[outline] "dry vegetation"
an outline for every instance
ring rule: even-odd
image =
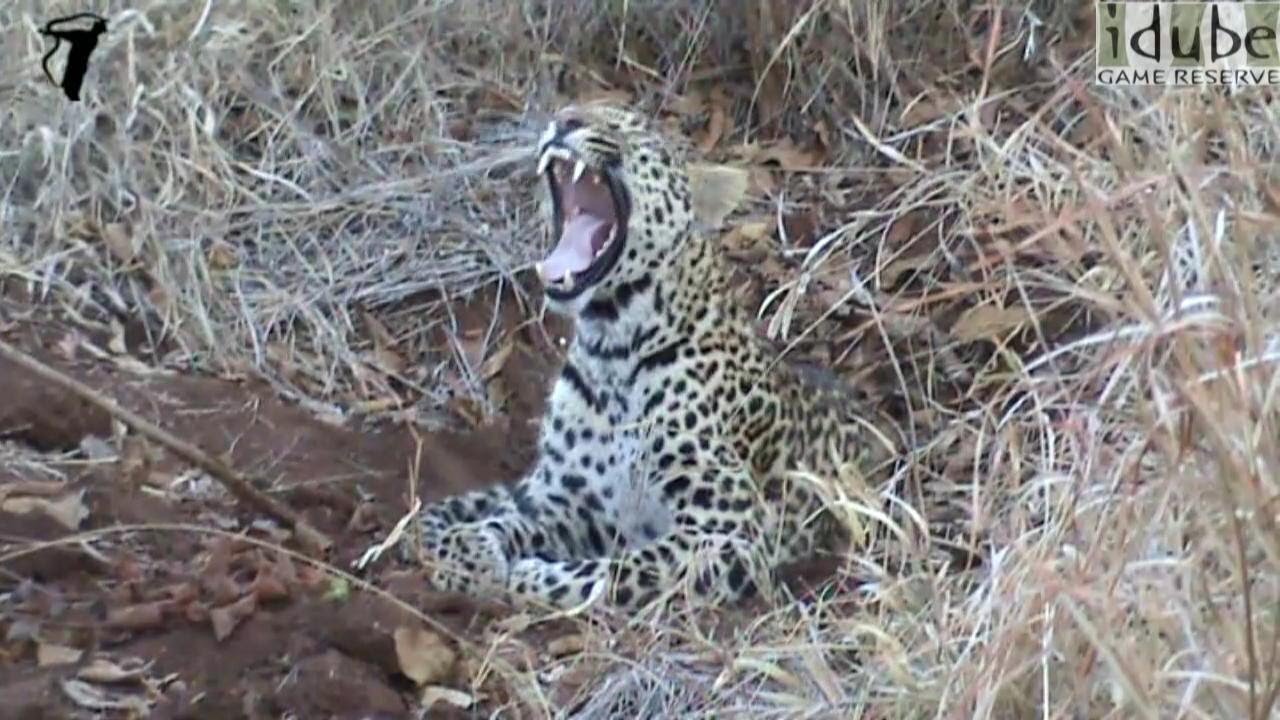
[[[234,0],[93,5],[112,19],[112,36],[96,56],[83,104],[72,105],[39,77],[40,24],[70,4],[18,1],[0,12],[0,285],[83,327],[142,327],[155,364],[194,373],[259,376],[316,412],[443,423],[464,398],[483,414],[503,411],[482,367],[502,349],[493,328],[461,328],[453,307],[480,289],[502,286],[536,317],[539,300],[526,272],[544,247],[528,150],[549,111],[568,98],[612,94],[650,109],[690,136],[710,159],[750,170],[747,198],[725,224],[726,245],[751,262],[746,285],[772,338],[843,372],[892,396],[911,384],[933,395],[932,408],[916,407],[916,455],[897,489],[926,485],[947,492],[966,516],[962,541],[985,562],[964,573],[930,562],[932,507],[902,512],[913,492],[855,493],[849,503],[899,541],[848,563],[859,592],[759,617],[730,639],[712,639],[686,619],[665,617],[645,627],[586,633],[585,652],[531,671],[473,678],[537,717],[558,704],[539,690],[547,677],[592,667],[582,716],[627,697],[666,717],[1274,717],[1280,688],[1280,409],[1280,177],[1274,172],[1280,125],[1273,93],[1100,88],[1092,84],[1092,9],[1067,3],[808,0],[796,3],[640,2]],[[924,319],[940,327],[951,352],[900,338]],[[964,382],[944,382],[944,354],[968,366]],[[893,334],[894,354],[873,340]]]

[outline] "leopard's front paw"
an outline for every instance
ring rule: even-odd
[[[420,532],[412,532],[409,528],[405,528],[398,543],[397,550],[400,560],[407,563],[416,563],[422,560],[422,550],[426,551],[428,556],[440,546],[440,538],[449,527],[437,516],[424,511],[417,519],[417,527]]]
[[[428,547],[428,552],[434,556],[436,566],[432,576],[432,582],[438,589],[474,594],[480,591],[500,591],[506,588],[510,570],[510,563],[503,546],[502,540],[496,532],[482,523],[470,523],[447,528],[440,536],[434,547]]]

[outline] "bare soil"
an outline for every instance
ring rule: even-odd
[[[74,712],[60,681],[74,677],[96,653],[151,662],[146,675],[169,680],[149,686],[163,693],[152,717],[269,717],[338,718],[407,716],[414,687],[400,672],[391,633],[396,627],[422,623],[387,601],[356,591],[335,599],[329,580],[272,550],[197,531],[139,529],[94,540],[92,552],[71,544],[28,552],[0,563],[0,589],[19,595],[20,613],[0,619],[0,694],[12,718],[62,718]],[[103,360],[86,357],[69,360],[56,347],[64,332],[53,325],[25,325],[5,336],[29,354],[117,400],[122,405],[259,478],[336,542],[330,563],[343,569],[389,530],[407,506],[411,462],[420,451],[420,495],[426,501],[516,477],[530,460],[543,383],[551,367],[546,355],[525,351],[505,368],[518,414],[466,432],[420,433],[421,447],[408,428],[337,426],[282,401],[264,384],[205,377],[130,374]],[[0,360],[0,438],[33,451],[65,476],[65,490],[82,491],[87,516],[76,532],[88,534],[121,526],[182,524],[226,529],[275,542],[273,533],[252,530],[263,522],[206,479],[199,492],[173,490],[188,468],[157,448],[143,448],[141,462],[122,451],[117,459],[86,463],[82,449],[88,437],[112,443],[112,418],[13,365]],[[461,633],[477,620],[477,608],[460,599],[432,596],[422,570],[387,557],[366,578]],[[45,514],[0,512],[1,558],[18,548],[75,534]],[[219,641],[210,614],[251,597],[251,612]],[[17,463],[0,463],[0,494],[40,482]],[[61,646],[84,651],[78,662],[49,664],[39,655],[52,636]],[[39,643],[22,630],[39,626]],[[244,593],[245,586],[274,591]]]

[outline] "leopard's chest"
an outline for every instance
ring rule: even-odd
[[[644,422],[657,409],[649,402],[665,383],[669,385],[671,372],[675,370],[679,360],[679,348],[685,345],[681,338],[663,334],[661,324],[649,328],[641,327],[622,336],[583,342],[572,350],[567,361],[590,391],[592,409],[617,425]]]

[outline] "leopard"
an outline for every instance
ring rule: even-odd
[[[536,144],[536,177],[546,188],[544,200],[555,247],[536,267],[547,310],[572,320],[573,335],[545,402],[533,465],[516,482],[498,483],[429,503],[419,514],[421,553],[435,561],[431,581],[438,589],[564,610],[602,604],[623,612],[636,612],[660,599],[680,596],[699,604],[730,604],[775,592],[779,568],[848,541],[848,526],[832,511],[820,486],[797,477],[796,470],[831,478],[852,458],[884,465],[897,453],[895,436],[859,408],[854,391],[784,361],[765,345],[745,307],[735,300],[733,274],[714,237],[696,217],[687,150],[653,119],[634,109],[600,102],[569,104],[555,111]]]

